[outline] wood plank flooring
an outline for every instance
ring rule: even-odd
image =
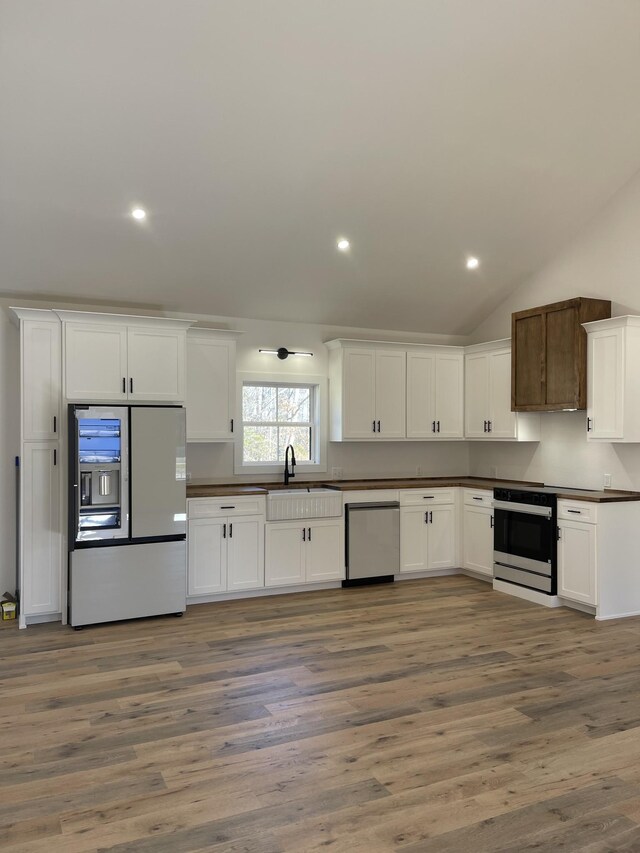
[[[374,587],[298,594],[191,607],[185,616],[134,621],[76,631],[57,625],[37,625],[23,632],[5,622],[0,629],[0,850],[85,853],[109,851],[280,853],[328,850],[355,853],[439,853],[443,851],[589,851],[640,851],[640,618],[601,624],[576,611],[547,609],[493,592],[488,585],[460,575]]]

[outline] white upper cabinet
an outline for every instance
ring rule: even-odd
[[[187,442],[207,442],[230,441],[234,440],[235,394],[235,369],[236,337],[238,333],[194,328],[187,333],[187,389],[186,396]]]
[[[640,316],[622,316],[584,324],[588,336],[587,341],[587,436],[590,441],[599,440],[614,442],[640,442]]]
[[[128,395],[127,340],[127,329],[125,325],[115,325],[71,322],[64,324],[65,375],[65,397],[70,400],[106,401],[127,400]]]
[[[524,414],[511,412],[511,353],[510,342],[506,340],[467,347],[465,357],[465,437],[473,439],[498,440],[539,441],[540,436],[540,416],[536,414]]]
[[[407,438],[418,439],[454,439],[463,437],[463,419],[464,385],[463,381],[464,359],[462,349],[452,348],[446,352],[426,348],[407,351]]]
[[[21,369],[22,441],[45,441],[59,438],[61,427],[61,378],[62,366],[61,343],[61,324],[56,315],[49,311],[33,309],[13,309],[14,315],[19,319],[20,335]]]
[[[184,402],[186,389],[186,330],[191,321],[65,311],[57,311],[63,323],[64,379],[64,393],[67,400],[155,402]]]
[[[406,351],[392,347],[384,347],[371,342],[346,341],[336,340],[327,343],[330,350],[330,360],[331,440],[400,440],[406,438]]]

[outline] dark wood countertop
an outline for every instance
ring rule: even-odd
[[[333,481],[299,481],[289,484],[288,488],[325,487],[343,492],[348,491],[391,489],[395,490],[418,489],[441,487],[457,487],[486,489],[490,490],[495,487],[510,488],[540,488],[545,485],[538,482],[495,479],[467,476],[347,480]],[[282,482],[249,485],[235,484],[212,484],[200,483],[187,485],[187,498],[265,495],[271,490],[285,488]],[[559,499],[575,500],[599,503],[624,502],[640,500],[640,492],[617,490],[586,490],[561,487],[545,486],[547,490],[554,491]]]

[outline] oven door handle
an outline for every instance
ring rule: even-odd
[[[525,514],[541,516],[551,519],[553,512],[552,507],[545,507],[514,502],[510,502],[493,500],[492,505],[495,509]]]

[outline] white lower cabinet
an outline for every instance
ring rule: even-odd
[[[443,505],[433,504],[402,506],[400,516],[400,573],[418,572],[456,567],[456,504]]]
[[[323,582],[344,579],[343,519],[313,520],[302,519],[293,521],[267,523],[265,539],[265,586],[292,585]]]
[[[596,585],[596,524],[563,519],[559,519],[558,524],[557,560],[558,574],[558,595],[569,600],[593,605],[597,604]]]
[[[218,517],[190,518],[188,526],[188,596],[193,597],[260,588],[264,586],[264,515],[232,515]]]
[[[55,441],[24,442],[21,461],[21,542],[20,575],[21,617],[57,615],[61,609],[62,539],[60,507],[61,503],[60,485],[59,443]]]
[[[493,513],[492,503],[493,495],[491,490],[463,489],[462,539],[462,564],[464,568],[487,577],[493,577],[493,552],[494,548]]]

